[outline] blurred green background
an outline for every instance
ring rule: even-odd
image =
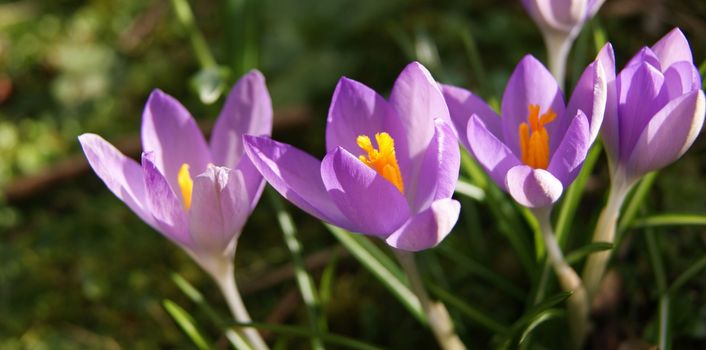
[[[228,312],[215,286],[183,252],[140,221],[86,168],[76,137],[83,132],[97,132],[133,156],[139,155],[139,130],[142,107],[150,91],[157,87],[178,98],[204,126],[216,117],[224,98],[210,101],[255,66],[265,74],[275,109],[274,137],[322,156],[326,110],[337,80],[344,74],[387,94],[400,70],[414,58],[425,64],[439,81],[464,86],[495,102],[515,64],[527,53],[545,59],[541,36],[517,0],[414,1],[392,0],[262,0],[191,1],[195,23],[219,67],[205,70],[191,44],[190,34],[168,0],[72,0],[0,1],[0,344],[0,349],[125,349],[192,348],[191,344],[161,306],[163,298],[173,299],[189,311],[217,349],[229,346],[216,327],[190,303],[167,276],[176,271],[200,289],[225,318]],[[343,250],[321,224],[290,205],[316,282],[327,265],[336,267],[324,308],[330,330],[391,349],[434,349],[433,337],[374,278]],[[425,276],[506,325],[515,321],[525,307],[525,299],[499,293],[472,269],[461,267],[441,251],[450,249],[485,266],[524,291],[532,287],[515,252],[484,204],[463,198],[464,213],[455,231],[440,249],[419,254]],[[596,32],[613,43],[620,66],[642,46],[649,45],[676,25],[689,37],[697,66],[706,59],[706,3],[702,0],[609,0],[577,39],[568,67],[568,82],[574,81],[595,54]],[[267,322],[306,325],[306,315],[290,272],[290,258],[269,202],[264,197],[241,236],[236,259],[238,280],[253,319]],[[644,229],[627,230],[612,271],[613,288],[595,308],[596,330],[589,347],[610,349],[627,344],[647,346],[656,342],[657,297],[652,266],[645,253]],[[700,138],[682,160],[661,172],[639,214],[669,212],[706,214],[706,139]],[[706,348],[706,275],[702,272],[672,299],[673,343],[676,349]],[[706,252],[706,231],[701,227],[654,228],[669,279],[673,279]],[[569,239],[570,248],[586,242],[608,187],[604,158],[591,176]],[[495,345],[493,333],[457,315],[461,335],[475,349]],[[553,320],[541,330],[546,347],[552,348],[564,325]],[[305,340],[279,338],[282,348],[308,348]]]

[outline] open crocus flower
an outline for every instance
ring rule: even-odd
[[[460,204],[451,198],[458,177],[460,162],[458,144],[449,123],[449,113],[439,87],[421,64],[415,62],[407,66],[397,79],[388,101],[363,84],[346,78],[339,80],[329,111],[326,133],[327,153],[322,162],[290,145],[277,142],[265,137],[245,136],[245,146],[247,154],[269,183],[281,194],[303,210],[320,219],[354,232],[380,237],[393,247],[408,251],[417,251],[435,246],[448,234],[458,218]]]
[[[690,46],[682,32],[677,27],[650,48],[645,47],[634,56],[616,78],[614,72],[610,72],[609,95],[604,124],[601,133],[614,175],[628,184],[636,180],[647,172],[659,169],[673,162],[683,155],[695,140],[704,122],[705,106],[699,73],[693,62]]]
[[[254,70],[242,78],[231,91],[215,125],[209,146],[190,113],[175,99],[157,89],[150,96],[144,109],[141,134],[144,153],[140,164],[120,153],[116,148],[96,134],[84,134],[78,137],[90,165],[111,191],[145,222],[185,250],[209,273],[220,278],[233,258],[237,237],[261,194],[265,182],[247,157],[243,156],[242,134],[270,135],[272,125],[272,110],[270,98],[262,75]]]
[[[592,62],[583,73],[567,106],[565,106],[562,93],[556,81],[543,65],[531,56],[526,56],[518,65],[510,78],[502,99],[502,118],[471,92],[457,87],[443,85],[443,92],[449,107],[452,119],[463,144],[486,170],[497,185],[509,193],[520,204],[533,208],[547,207],[557,201],[563,190],[572,183],[581,167],[590,146],[597,136],[603,117],[607,94],[606,89],[605,69],[599,61]],[[609,44],[601,52],[613,52]]]

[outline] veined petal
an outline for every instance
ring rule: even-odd
[[[188,221],[182,204],[165,178],[160,172],[153,160],[153,153],[142,153],[142,164],[146,194],[146,206],[152,215],[157,227],[158,231],[173,241],[185,247],[192,247],[192,242],[188,232]]]
[[[701,78],[698,70],[691,62],[681,61],[670,66],[664,73],[664,83],[661,94],[666,94],[666,99],[671,100],[687,93],[701,88]]]
[[[587,118],[583,112],[579,110],[574,118],[572,118],[572,122],[564,135],[563,139],[553,155],[549,164],[548,171],[561,181],[564,188],[568,187],[573,181],[578,174],[583,164],[592,141],[591,139],[590,128]]]
[[[662,70],[666,69],[674,63],[682,61],[693,63],[693,59],[689,43],[683,33],[679,28],[675,28],[667,34],[652,46],[652,50],[657,56],[662,66]]]
[[[502,108],[503,141],[516,155],[520,154],[518,131],[520,124],[527,121],[529,104],[539,105],[542,114],[550,108],[559,116],[564,115],[565,109],[562,92],[550,72],[536,59],[530,55],[526,55],[517,66],[511,76],[503,95],[501,110]],[[557,123],[549,123],[546,128],[549,135],[553,135]],[[550,139],[550,149],[555,149],[558,141]]]
[[[324,184],[331,198],[338,208],[356,227],[355,232],[382,237],[387,237],[404,223],[410,216],[410,210],[405,197],[392,183],[345,150],[340,147],[325,156],[321,164],[321,175]]]
[[[194,120],[189,113],[177,100],[157,89],[152,92],[147,102],[143,113],[141,134],[144,152],[153,152],[154,164],[164,176],[172,188],[179,188],[177,179],[179,170],[184,163],[188,164],[192,173],[198,174],[204,171],[208,163],[212,162],[209,150],[203,135]]]
[[[445,198],[433,202],[428,208],[411,218],[401,227],[392,234],[386,240],[387,244],[395,248],[407,251],[418,251],[431,248],[437,245],[449,234],[456,223],[460,212],[460,202],[449,198]]]
[[[488,128],[485,120],[474,114],[469,121],[467,128],[467,139],[470,146],[470,150],[477,161],[483,166],[490,176],[493,181],[501,188],[505,190],[507,189],[505,181],[506,175],[509,169],[521,164],[520,160],[516,157],[508,147],[494,134]]]
[[[460,155],[458,142],[450,126],[440,119],[435,119],[435,135],[426,151],[418,177],[418,182],[407,187],[407,197],[410,201],[413,212],[418,212],[425,209],[434,201],[444,198],[450,198],[454,191],[459,176],[460,162]]]
[[[336,206],[329,196],[323,183],[320,172],[321,162],[308,154],[296,148],[286,144],[277,142],[267,137],[258,137],[246,135],[243,137],[246,153],[253,164],[268,182],[273,187],[283,196],[301,209],[318,218],[351,231],[355,228]]]
[[[326,129],[326,146],[327,152],[331,152],[338,147],[342,147],[353,154],[359,154],[363,152],[356,142],[358,136],[363,135],[373,138],[376,132],[390,132],[386,127],[386,120],[392,118],[395,112],[382,97],[373,90],[359,82],[343,77],[339,81],[336,87],[329,110]],[[394,139],[396,135],[392,135]]]
[[[194,243],[194,250],[218,253],[222,253],[229,249],[234,240],[240,233],[250,212],[249,204],[249,196],[242,173],[223,167],[218,167],[210,165],[205,172],[194,178],[192,204],[189,213],[189,221],[190,233]]]
[[[584,112],[589,122],[590,138],[589,143],[592,144],[599,132],[602,124],[606,107],[608,95],[608,83],[603,66],[600,62],[594,61],[585,70],[577,83],[573,93],[569,101],[566,113],[567,117],[577,116],[578,111]],[[566,132],[566,128],[571,124],[574,118],[562,118],[561,122],[563,125],[555,130],[555,134],[550,136],[550,140]]]
[[[617,82],[619,91],[618,100],[619,104],[618,108],[620,128],[620,160],[627,159],[644,128],[655,113],[663,107],[666,102],[666,96],[659,94],[663,84],[664,77],[660,71],[648,64],[644,63],[627,67],[619,74]]]
[[[686,94],[670,102],[652,118],[644,129],[636,143],[633,150],[628,159],[626,170],[629,176],[638,177],[650,171],[659,169],[668,165],[681,157],[692,144],[698,135],[704,123],[705,104],[704,92],[699,89]]]
[[[600,131],[602,141],[610,164],[614,163],[618,156],[620,144],[619,133],[620,128],[618,112],[618,94],[616,81],[614,52],[611,44],[609,43],[603,47],[599,53],[596,61],[604,68],[603,71],[605,72],[607,81],[607,93],[606,106],[603,120]]]
[[[441,89],[448,107],[455,132],[461,143],[467,150],[470,150],[470,146],[466,137],[466,130],[472,114],[475,114],[483,120],[487,128],[495,135],[502,135],[502,127],[500,118],[495,111],[490,108],[482,99],[465,89],[449,85],[441,84]]]
[[[395,139],[398,158],[401,162],[419,162],[419,157],[424,153],[434,134],[433,120],[438,117],[451,124],[448,108],[438,85],[426,68],[417,62],[412,62],[401,72],[395,83],[390,96],[389,102],[396,112],[399,119],[397,123],[403,132],[401,136],[390,133],[394,138],[400,136],[404,139]]]
[[[248,156],[244,156],[240,160],[237,167],[234,171],[238,173],[242,176],[245,188],[249,198],[249,212],[252,212],[256,206],[261,196],[265,184],[265,180],[259,171]]]
[[[146,198],[142,167],[132,159],[125,156],[113,146],[98,135],[92,134],[83,134],[78,138],[90,166],[113,194],[114,194],[128,206],[136,215],[153,228],[157,227],[155,222],[148,210],[146,203]]]
[[[214,163],[234,169],[244,153],[241,135],[270,136],[272,128],[272,103],[265,82],[264,76],[258,70],[253,70],[241,78],[232,88],[227,98],[224,106],[214,126],[210,144],[210,148]]]
[[[550,206],[559,199],[563,191],[563,187],[561,182],[549,172],[543,169],[534,169],[525,165],[518,165],[509,170],[506,177],[506,185],[511,196],[520,204],[526,207],[533,208],[540,208]]]

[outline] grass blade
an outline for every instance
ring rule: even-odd
[[[620,242],[620,234],[626,230],[630,226],[645,198],[655,181],[658,173],[656,172],[651,172],[644,176],[630,198],[621,216],[618,226],[618,238],[615,242]]]
[[[589,244],[585,245],[578,249],[573,251],[566,255],[566,260],[569,265],[577,263],[587,256],[595,252],[612,249],[615,245],[613,243],[605,242],[594,242]]]
[[[534,317],[532,319],[522,333],[518,342],[518,345],[523,345],[524,343],[535,329],[540,325],[545,322],[551,319],[563,316],[564,312],[558,309],[550,309],[539,313]]]
[[[706,255],[696,262],[689,267],[686,271],[679,275],[668,289],[667,294],[673,295],[676,291],[682,288],[689,280],[695,276],[705,268],[706,268]]]
[[[431,293],[437,297],[442,302],[455,308],[470,319],[474,321],[479,325],[493,332],[500,334],[509,334],[510,328],[501,324],[485,314],[485,313],[466,303],[445,290],[433,284],[427,283],[427,285]]]
[[[631,228],[646,227],[669,226],[706,226],[706,216],[693,214],[662,214],[658,215],[654,215],[635,220],[630,226]]]
[[[206,350],[210,349],[206,341],[200,333],[197,328],[192,317],[181,307],[169,299],[165,299],[162,303],[164,308],[199,350]]]

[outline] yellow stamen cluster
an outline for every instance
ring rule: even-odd
[[[375,133],[375,138],[379,149],[374,149],[370,139],[367,135],[362,135],[357,137],[357,145],[367,153],[367,158],[364,154],[359,156],[359,160],[377,172],[394,185],[400,192],[404,193],[404,185],[399,166],[396,158],[393,138],[387,132]]]
[[[189,170],[189,165],[185,163],[180,167],[178,174],[178,184],[180,188],[183,200],[184,209],[189,211],[191,204],[192,193],[193,187],[193,181],[190,175]]]
[[[519,127],[519,132],[521,159],[523,163],[533,168],[547,169],[549,163],[549,137],[545,125],[553,121],[556,117],[556,113],[550,108],[543,114],[539,117],[540,109],[539,105],[529,104],[529,110],[528,123],[522,123]]]

